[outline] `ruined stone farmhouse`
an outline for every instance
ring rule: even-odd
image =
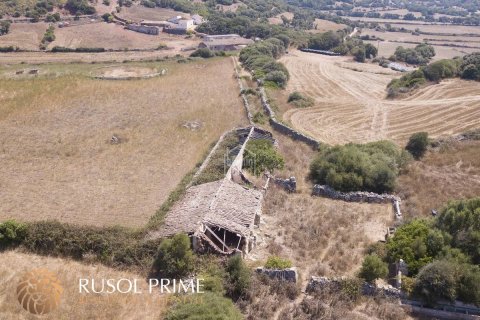
[[[237,253],[247,254],[254,248],[256,240],[254,229],[259,222],[262,211],[263,195],[263,190],[259,190],[244,183],[246,179],[242,173],[243,157],[248,141],[256,139],[265,139],[271,142],[276,143],[269,132],[253,127],[235,130],[240,140],[239,152],[234,158],[223,179],[190,187],[183,198],[174,205],[167,215],[161,229],[155,232],[155,237],[165,238],[180,233],[186,233],[191,237],[194,249],[202,252],[211,251],[227,255]]]

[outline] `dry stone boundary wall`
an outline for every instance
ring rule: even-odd
[[[334,190],[333,188],[327,185],[314,185],[312,192],[312,195],[317,196],[321,196],[333,199],[346,201],[351,202],[383,203],[392,203],[396,218],[398,219],[401,218],[402,214],[400,210],[400,205],[401,199],[397,196],[389,194],[379,194],[371,192],[349,192],[347,193]]]
[[[314,148],[317,149],[319,148],[320,142],[299,132],[280,122],[276,118],[275,113],[271,107],[269,103],[263,86],[259,86],[259,90],[262,106],[264,110],[269,117],[269,121],[271,126],[277,131],[290,137],[295,140],[301,141]]]

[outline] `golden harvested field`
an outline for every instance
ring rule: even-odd
[[[170,48],[164,51],[169,53],[170,55],[180,53],[182,48],[193,47],[197,47],[200,41],[199,39],[193,38],[188,39],[184,36],[166,34],[162,32],[158,35],[149,35],[124,29],[124,27],[113,23],[96,22],[92,23],[73,25],[69,27],[59,28],[55,28],[55,40],[49,44],[48,49],[58,46],[71,48],[88,47],[98,47],[115,50],[132,49],[155,50],[161,43],[166,45]],[[46,23],[16,23],[11,25],[12,30],[9,34],[0,37],[0,46],[8,46],[13,45],[25,50],[39,50],[39,45],[48,26]]]
[[[310,32],[319,33],[321,33],[329,31],[334,31],[341,30],[345,28],[347,28],[347,26],[343,24],[338,24],[327,20],[319,19],[315,19],[314,26],[315,26],[313,30],[310,30]]]
[[[383,139],[390,139],[403,144],[413,132],[428,131],[431,136],[460,133],[468,129],[477,127],[480,114],[480,83],[454,79],[444,81],[440,84],[424,87],[408,98],[395,100],[386,100],[386,86],[394,77],[399,77],[400,73],[383,74],[391,71],[372,64],[349,63],[346,57],[332,57],[294,51],[280,60],[289,68],[291,76],[286,92],[300,91],[316,100],[313,107],[301,109],[288,107],[284,97],[278,99],[278,105],[283,115],[283,119],[301,131],[327,143],[334,144],[352,142],[365,142]]]
[[[444,59],[449,59],[453,58],[457,56],[461,56],[475,52],[480,51],[480,49],[468,48],[451,47],[443,46],[436,45],[432,43],[436,53],[432,60],[433,61]],[[413,48],[418,44],[400,42],[382,41],[379,44],[378,41],[365,41],[366,43],[370,43],[378,48],[379,55],[387,58],[394,54],[397,47],[401,46],[405,48]],[[476,46],[479,44],[473,44],[470,46]]]
[[[7,35],[0,36],[0,47],[11,46],[16,46],[22,49],[27,50],[39,50],[39,46],[44,34],[48,27],[47,23],[40,22],[38,23],[15,23],[11,24],[10,31]]]
[[[405,199],[402,203],[404,213],[409,217],[427,216],[430,215],[432,209],[439,209],[450,200],[474,197],[480,195],[480,141],[470,141],[466,142],[452,142],[443,146],[438,150],[428,152],[422,160],[411,163],[408,168],[408,172],[400,176],[398,180],[398,187],[396,191],[401,197]],[[477,127],[480,127],[480,123],[477,123]]]
[[[120,81],[94,80],[83,74],[68,73],[68,68],[76,68],[85,73],[104,66],[88,65],[44,66],[37,78],[4,79],[0,88],[0,156],[2,163],[0,170],[0,219],[36,220],[57,219],[62,222],[90,225],[120,225],[137,227],[146,223],[186,173],[193,169],[216,139],[227,129],[246,124],[244,109],[238,96],[238,85],[235,79],[232,58],[220,58],[180,64],[174,61],[155,64],[131,64],[168,69],[167,75],[146,80]],[[202,124],[200,129],[192,130],[182,126],[190,120]],[[118,136],[119,144],[109,142],[113,135]]]
[[[174,10],[165,8],[148,8],[139,4],[128,7],[123,7],[121,11],[118,15],[119,17],[136,22],[140,22],[142,20],[151,20],[158,21],[167,20],[175,16],[179,15],[189,17],[189,14]]]
[[[63,53],[41,52],[26,52],[4,53],[0,54],[0,64],[5,66],[23,64],[39,64],[62,63],[91,63],[114,62],[135,61],[141,61],[145,60],[149,61],[163,58],[169,56],[173,56],[177,54],[184,55],[190,54],[192,52],[183,52],[174,49],[170,50],[132,51],[124,51],[95,53]],[[21,70],[24,67],[18,66],[16,67]]]
[[[25,311],[17,301],[16,292],[17,285],[24,273],[37,269],[46,269],[55,274],[63,287],[63,291],[59,305],[57,309],[46,315],[41,316],[41,319],[51,320],[64,319],[96,319],[100,320],[115,319],[138,319],[159,320],[167,308],[167,297],[155,292],[148,293],[148,283],[144,282],[142,276],[126,272],[119,271],[99,265],[86,265],[70,260],[26,254],[14,251],[0,252],[0,306],[1,304],[0,318],[4,320],[31,320],[40,318]],[[138,279],[139,287],[146,289],[140,294],[123,294],[117,293],[105,295],[80,293],[78,285],[80,278],[92,278],[99,283],[103,279]],[[122,287],[124,291],[127,287]],[[101,287],[100,283],[97,288]]]
[[[56,40],[49,45],[49,49],[55,46],[60,46],[72,48],[87,47],[101,47],[107,49],[112,49],[116,50],[128,48],[129,49],[156,49],[161,43],[165,44],[169,47],[178,52],[181,48],[191,46],[198,46],[200,40],[187,39],[183,36],[178,36],[161,33],[158,35],[149,35],[124,29],[124,27],[113,23],[108,24],[102,22],[97,23],[74,26],[63,28],[58,28],[55,30]]]

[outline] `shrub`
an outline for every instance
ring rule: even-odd
[[[227,320],[239,320],[243,319],[243,316],[230,299],[225,298],[217,294],[207,292],[203,294],[198,294],[184,298],[179,297],[178,302],[171,307],[167,312],[164,320],[185,320],[192,319],[190,320],[204,319]]]
[[[409,223],[403,225],[397,229],[393,237],[389,238],[387,242],[388,258],[389,262],[394,263],[402,259],[407,263],[409,271],[409,275],[416,275],[419,269],[428,263],[432,262],[438,251],[437,252],[439,246],[443,247],[446,241],[443,237],[439,238],[438,231],[431,230],[427,221],[423,220],[414,220]]]
[[[26,225],[12,220],[8,220],[0,224],[0,247],[7,247],[13,245],[20,244],[24,239],[26,235]]]
[[[460,74],[462,78],[471,80],[475,80],[479,81],[480,79],[480,52],[470,54],[464,56],[460,66],[459,68],[460,70]]]
[[[302,108],[311,107],[314,103],[313,99],[309,97],[306,97],[299,92],[295,91],[296,92],[291,93],[288,98],[288,103],[291,103],[297,107]]]
[[[419,133],[415,133],[410,137],[408,142],[406,146],[406,150],[411,153],[414,158],[418,160],[419,159],[424,155],[427,149],[429,143],[428,134],[427,132],[417,132]]]
[[[450,302],[454,302],[457,296],[457,273],[453,264],[446,261],[436,261],[427,265],[420,270],[415,283],[414,293],[429,305],[434,305],[437,301],[446,300]]]
[[[190,55],[191,57],[195,57],[210,58],[215,57],[215,53],[209,49],[207,48],[199,48]]]
[[[157,271],[162,275],[173,278],[182,278],[188,276],[194,269],[194,256],[190,246],[190,238],[185,234],[178,234],[173,237],[174,238],[163,240],[160,246],[157,258],[154,265],[157,267]]]
[[[112,14],[108,13],[106,13],[102,15],[102,18],[105,22],[110,23],[112,22],[114,18]]]
[[[352,51],[353,57],[354,55],[354,60],[358,62],[365,62],[366,56],[365,48],[363,47],[357,47]]]
[[[245,295],[248,291],[250,287],[251,283],[251,272],[245,264],[241,256],[235,255],[229,259],[225,268],[227,273],[225,287],[226,287],[227,295],[235,299],[237,299]]]
[[[0,21],[0,36],[8,33],[9,32],[11,23],[8,21]]]
[[[388,269],[386,265],[377,255],[373,254],[371,255],[367,255],[364,260],[360,272],[360,277],[364,279],[368,282],[373,282],[379,278],[385,278],[388,273]]]
[[[460,249],[471,258],[473,263],[480,264],[480,197],[475,198],[449,202],[441,211],[436,222],[436,226],[440,229],[448,233],[453,237],[452,241],[454,246]]]
[[[252,173],[257,176],[261,174],[266,170],[272,172],[276,169],[282,169],[284,165],[284,160],[274,147],[271,141],[259,139],[260,140],[251,140],[247,143],[244,158],[245,167]]]
[[[310,167],[310,177],[315,183],[322,184],[326,184],[340,191],[371,191],[379,193],[388,192],[394,189],[396,178],[400,169],[404,164],[406,158],[402,152],[392,142],[384,141],[380,141],[363,145],[355,144],[348,144],[343,146],[327,147],[322,148],[313,161]]]
[[[270,269],[285,269],[290,268],[292,267],[292,263],[290,260],[281,258],[277,256],[270,256],[267,260],[266,265],[265,263],[265,268]]]
[[[355,278],[351,279],[345,279],[341,281],[341,293],[348,299],[354,302],[361,298],[361,294],[362,280]]]
[[[480,268],[477,266],[470,267],[466,267],[464,271],[460,278],[458,286],[458,296],[460,300],[466,303],[471,303],[477,305],[475,306],[480,306]]]

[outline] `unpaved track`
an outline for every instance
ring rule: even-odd
[[[390,80],[401,75],[375,65],[356,64],[343,57],[332,57],[295,51],[289,55],[282,58],[282,62],[286,65],[291,74],[291,79],[287,88],[289,92],[300,91],[314,98],[316,102],[314,107],[303,109],[290,109],[284,113],[283,119],[289,122],[296,128],[326,143],[337,144],[373,141],[383,139],[391,139],[397,142],[405,142],[412,133],[420,131],[428,131],[431,136],[459,133],[480,125],[480,83],[458,80],[446,80],[440,84],[423,88],[408,98],[395,100],[387,100],[385,89]]]

